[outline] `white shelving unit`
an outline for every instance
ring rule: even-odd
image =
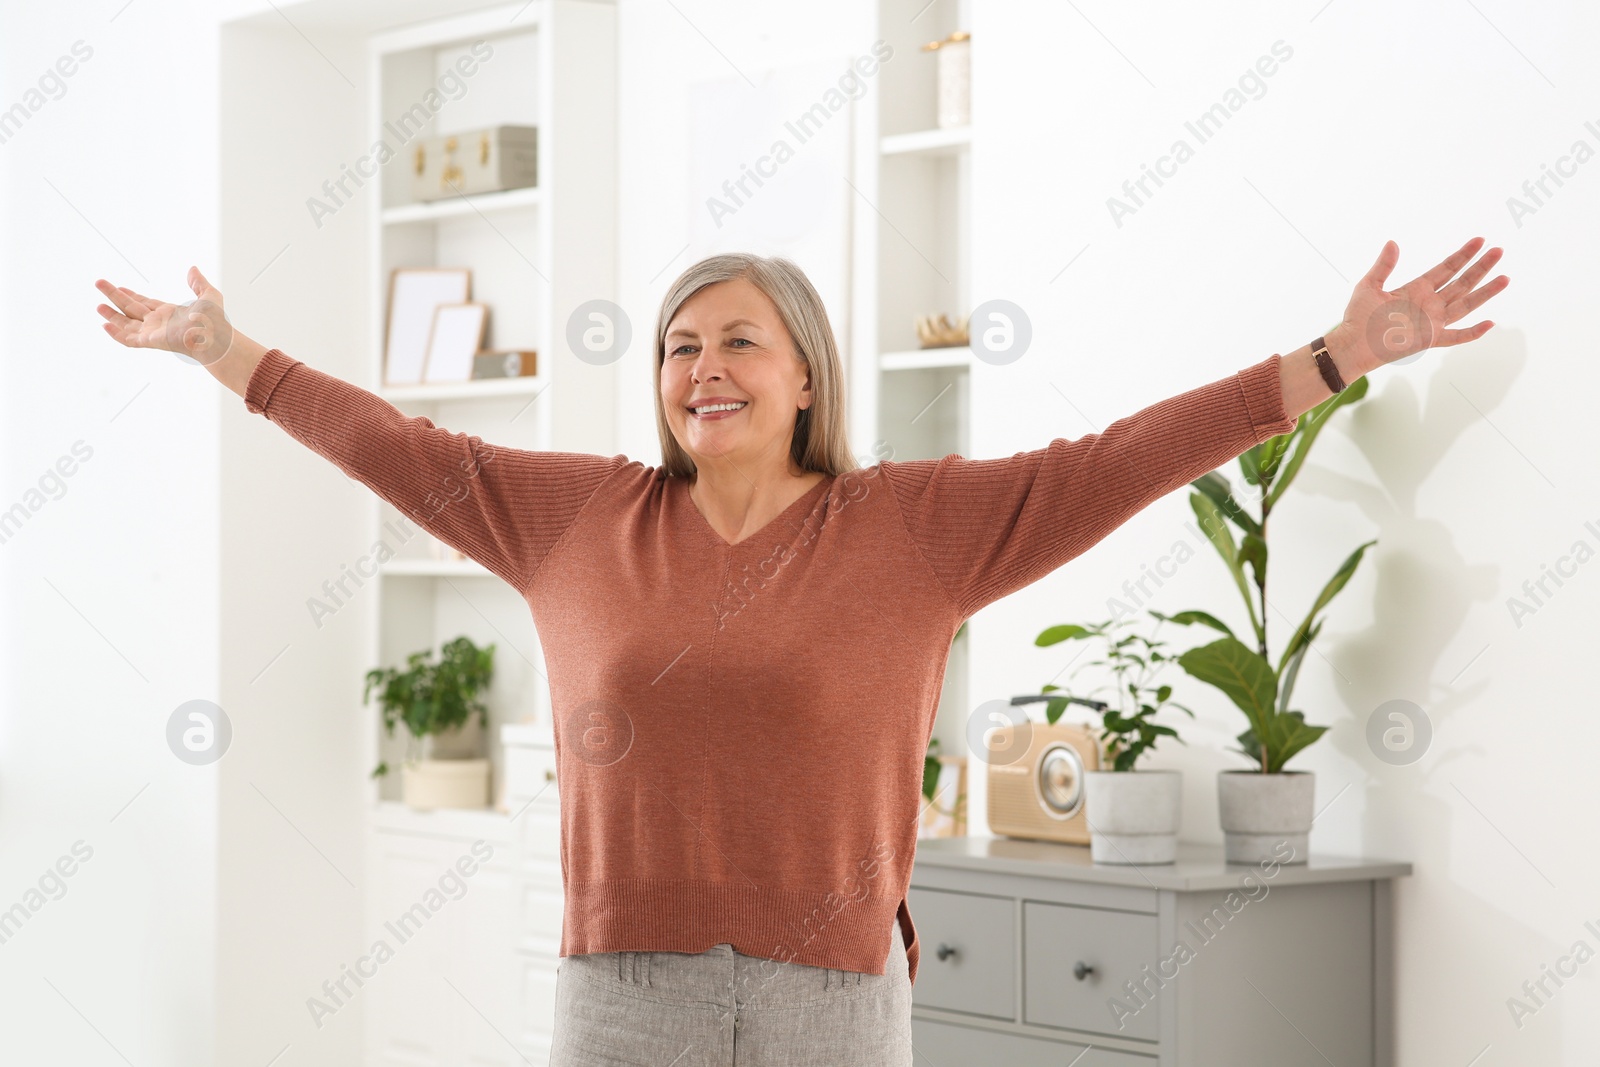
[[[970,347],[920,348],[914,325],[917,317],[947,315],[953,323],[966,318],[972,308],[971,164],[973,141],[971,126],[938,127],[935,53],[922,51],[926,42],[945,39],[954,30],[971,30],[971,0],[929,6],[925,0],[877,0],[877,37],[893,47],[893,57],[880,68],[872,105],[861,108],[856,129],[854,185],[873,206],[858,209],[853,249],[854,318],[851,335],[852,440],[887,443],[892,460],[936,459],[951,454],[969,455],[970,386],[974,360]],[[969,628],[953,644],[934,732],[945,754],[966,754],[965,724],[968,707]]]
[[[369,38],[369,129],[374,142],[412,115],[415,133],[379,172],[368,210],[370,351],[366,386],[405,412],[503,447],[607,453],[614,443],[614,370],[583,363],[566,351],[566,324],[574,309],[593,298],[615,299],[617,9],[609,0],[530,0],[389,30]],[[380,565],[376,595],[368,599],[367,665],[402,666],[407,656],[465,634],[479,645],[496,645],[485,746],[493,765],[492,807],[470,811],[413,812],[400,801],[404,731],[385,737],[376,701],[363,709],[370,724],[367,767],[386,760],[393,772],[372,782],[368,823],[368,927],[374,939],[479,841],[495,853],[420,935],[434,947],[412,951],[371,990],[366,1031],[367,1063],[534,1065],[548,1060],[560,923],[561,873],[553,790],[525,815],[513,810],[527,802],[506,792],[508,763],[554,767],[549,695],[537,633],[523,597],[475,561],[455,559],[392,506],[374,497],[369,530],[394,553]],[[490,305],[487,347],[534,349],[538,374],[520,378],[431,385],[384,385],[383,360],[391,272],[401,267],[465,267],[471,271],[471,299]],[[532,188],[413,203],[410,155],[421,138],[501,124],[537,126],[538,181]],[[441,77],[454,69],[468,90],[444,99],[436,93]]]
[[[543,190],[536,186],[517,189],[457,197],[445,200],[401,205],[382,209],[381,215],[382,223],[387,226],[427,222],[472,214],[486,216],[498,213],[537,207],[543,199]]]

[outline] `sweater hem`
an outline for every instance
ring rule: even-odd
[[[857,900],[833,891],[787,889],[696,881],[656,880],[615,880],[566,886],[560,956],[616,952],[679,952],[697,954],[724,942],[743,954],[775,961],[879,975],[885,974],[894,925],[898,921],[902,900],[868,896]],[[913,955],[911,939],[901,926],[909,960]]]

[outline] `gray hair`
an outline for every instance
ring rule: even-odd
[[[707,257],[690,266],[670,286],[663,299],[656,324],[653,378],[658,429],[665,473],[671,476],[688,476],[696,470],[694,462],[672,434],[661,393],[661,369],[665,360],[667,328],[683,303],[707,285],[738,278],[748,279],[774,303],[799,357],[808,367],[813,397],[810,407],[798,410],[790,446],[790,456],[803,471],[817,471],[836,476],[860,468],[849,448],[844,405],[844,374],[833,332],[822,300],[802,270],[789,259],[728,252]]]

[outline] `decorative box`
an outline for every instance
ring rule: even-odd
[[[480,379],[528,376],[536,374],[536,351],[531,349],[511,349],[507,350],[489,350],[475,354],[472,372],[472,379]]]
[[[415,147],[413,159],[412,194],[416,201],[430,201],[451,197],[533,186],[537,184],[536,126],[500,125],[478,130],[427,138]]]

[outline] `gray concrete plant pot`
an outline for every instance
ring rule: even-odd
[[[1244,770],[1225,770],[1218,773],[1219,818],[1225,837],[1225,859],[1226,863],[1257,864],[1269,859],[1290,863],[1305,863],[1308,855],[1308,840],[1314,814],[1314,772],[1288,771],[1272,773]],[[1286,842],[1294,849],[1293,858],[1286,861],[1279,860],[1278,842]]]
[[[1084,773],[1085,813],[1091,832],[1091,859],[1097,863],[1120,864],[1164,864],[1174,862],[1181,815],[1182,773],[1174,770],[1118,771],[1097,770]]]

